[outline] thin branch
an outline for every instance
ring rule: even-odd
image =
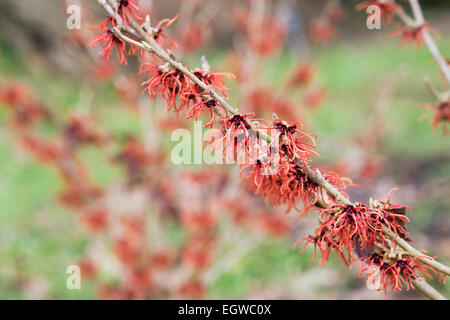
[[[412,27],[416,26],[416,23],[414,19],[413,19],[402,10],[398,10],[397,12],[396,10],[396,14],[407,26]]]
[[[450,69],[446,61],[441,54],[436,44],[427,28],[422,28],[421,31],[422,37],[430,52],[433,56],[442,72],[447,82],[448,86],[450,86]],[[418,0],[409,0],[417,25],[423,25],[425,22],[425,20]]]
[[[425,295],[429,298],[433,300],[448,300],[442,295],[435,289],[426,282],[424,281],[417,280],[413,280],[413,285]]]
[[[443,99],[442,98],[441,94],[439,92],[434,86],[433,84],[429,78],[425,78],[424,81],[426,85],[432,94],[439,100]]]
[[[426,255],[415,248],[406,241],[391,231],[385,230],[382,232],[387,236],[403,249],[407,252],[408,255],[416,257],[428,265],[432,267],[441,273],[449,275],[450,273],[450,267],[447,266]]]

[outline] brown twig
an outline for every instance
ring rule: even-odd
[[[446,80],[448,86],[450,87],[450,68],[440,52],[432,36],[427,28],[421,28],[421,34],[424,42],[438,65]],[[410,5],[413,11],[414,19],[409,16],[402,10],[396,12],[397,16],[409,27],[416,27],[424,25],[425,21],[421,7],[418,0],[409,0]]]
[[[420,290],[421,292],[429,298],[433,300],[448,300],[435,289],[426,282],[425,281],[413,280],[413,283],[416,289]]]
[[[441,54],[436,44],[427,28],[422,28],[421,31],[422,37],[430,52],[433,56],[442,72],[446,80],[448,85],[450,86],[450,69],[446,61]],[[418,0],[409,0],[414,16],[417,25],[423,25],[425,22],[425,20]]]

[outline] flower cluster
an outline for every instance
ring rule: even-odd
[[[143,64],[141,68],[140,74],[151,74],[151,78],[142,83],[146,91],[153,100],[159,95],[166,101],[166,110],[169,111],[173,109],[177,114],[181,113],[189,119],[192,118],[198,119],[199,115],[205,110],[209,110],[212,122],[214,116],[214,112],[218,110],[224,118],[227,114],[227,110],[214,99],[205,94],[201,88],[182,72],[179,70],[172,70],[166,65]],[[200,80],[223,93],[228,90],[225,86],[224,81],[224,77],[232,77],[232,74],[218,73],[213,73],[203,70],[196,70],[192,73]]]
[[[318,18],[314,19],[310,24],[309,29],[310,36],[318,43],[323,44],[327,43],[334,39],[336,35],[336,25],[344,18],[345,12],[342,6],[339,1],[331,0],[326,5],[322,11]]]
[[[144,51],[132,44],[128,44],[114,33],[113,28],[120,26],[120,22],[122,22],[124,26],[128,27],[131,21],[141,20],[140,18],[136,13],[139,9],[135,1],[136,0],[120,0],[113,16],[106,19],[97,26],[90,27],[97,30],[101,33],[92,38],[89,43],[89,47],[96,47],[101,46],[102,48],[98,55],[105,61],[109,61],[111,57],[113,49],[115,48],[117,58],[120,64],[127,64],[128,62],[127,56],[135,55],[139,52],[142,57],[145,51]],[[165,39],[176,47],[176,43],[168,36],[163,32],[177,20],[178,16],[174,18],[172,19],[165,19],[159,22],[157,26],[150,31],[156,42],[162,45],[162,40]]]
[[[450,122],[450,101],[441,101],[434,105],[430,104],[426,104],[424,108],[432,111],[433,113],[433,117],[432,124],[434,128],[436,128],[441,125],[443,130],[444,134],[448,133],[449,131],[447,127]]]
[[[292,87],[301,86],[306,86],[311,82],[315,75],[316,71],[316,69],[312,64],[308,63],[302,63],[296,68],[287,82],[287,85]]]
[[[430,272],[437,274],[435,270],[422,262],[416,257],[409,256],[397,248],[385,235],[385,230],[392,232],[398,237],[408,239],[406,225],[409,220],[405,214],[408,207],[396,204],[390,204],[390,194],[386,202],[374,201],[369,206],[359,203],[349,205],[335,204],[320,210],[320,219],[321,223],[314,234],[301,239],[294,244],[293,249],[304,242],[302,254],[309,243],[314,245],[313,261],[318,248],[321,254],[321,265],[328,260],[331,252],[335,252],[340,257],[344,264],[350,267],[357,261],[361,261],[361,275],[366,271],[368,287],[379,290],[385,291],[390,287],[393,291],[414,288],[412,280],[423,280],[416,272],[420,272],[432,279]]]
[[[118,0],[116,9],[115,10],[113,17],[113,23],[116,27],[117,23],[117,19],[119,15],[122,21],[122,22],[125,26],[129,26],[130,21],[130,17],[137,20],[142,19],[137,15],[136,11],[140,11],[138,5],[135,0]]]
[[[423,38],[422,31],[426,29],[427,30],[433,33],[436,33],[435,29],[431,28],[427,23],[424,23],[418,26],[408,26],[402,27],[395,31],[390,34],[393,36],[400,36],[400,41],[403,43],[415,42],[418,48],[419,47],[423,44]]]
[[[33,125],[43,120],[48,121],[52,121],[52,116],[48,109],[43,106],[38,102],[33,100],[30,96],[31,95],[23,86],[16,84],[9,86],[2,86],[0,83],[0,102],[6,105],[12,113],[11,121],[13,126],[17,128],[25,128]]]
[[[413,280],[423,280],[423,278],[417,274],[420,272],[430,279],[433,278],[431,274],[433,272],[436,276],[436,271],[420,262],[417,258],[405,255],[391,258],[389,253],[383,254],[375,252],[362,259],[360,270],[361,276],[365,271],[369,287],[382,291],[386,291],[389,287],[394,291],[399,291],[406,287],[406,291],[412,288],[414,289]]]
[[[121,39],[114,34],[112,30],[112,25],[115,20],[111,18],[107,18],[98,26],[92,27],[97,29],[103,33],[91,39],[90,44],[93,47],[102,46],[103,48],[99,53],[102,59],[106,61],[110,60],[112,52],[115,47],[116,51],[116,55],[118,59],[121,64],[127,64],[128,62],[127,55],[136,50],[131,46],[127,48],[127,44]]]
[[[251,50],[263,56],[269,56],[275,53],[281,46],[286,35],[286,30],[280,19],[274,16],[262,16],[260,23],[250,23],[249,13],[247,9],[241,8],[234,13],[234,21],[237,27],[243,34]]]
[[[299,118],[299,112],[295,105],[289,100],[285,97],[281,95],[279,96],[274,94],[273,90],[266,88],[260,87],[262,88],[257,88],[248,93],[246,97],[245,105],[248,110],[256,114],[261,115],[268,111],[276,114],[281,118],[287,121],[294,121]]]
[[[347,205],[335,204],[320,211],[320,220],[323,221],[316,231],[316,235],[323,235],[327,242],[331,242],[341,255],[352,257],[356,245],[363,250],[370,250],[377,242],[384,246],[386,242],[383,232],[386,227],[397,235],[408,236],[404,226],[409,220],[407,217],[401,214],[397,214],[384,208],[371,208],[360,203],[351,205]]]
[[[65,125],[63,129],[65,139],[67,140],[69,147],[76,147],[85,144],[103,145],[108,142],[108,137],[98,130],[95,126],[90,119],[76,115],[72,115],[69,120]]]

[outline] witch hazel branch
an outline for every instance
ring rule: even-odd
[[[98,0],[110,16],[98,27],[103,33],[91,40],[94,46],[100,45],[104,48],[100,53],[107,61],[114,49],[120,62],[126,64],[126,56],[137,55],[146,58],[146,53],[150,53],[151,62],[143,64],[140,73],[150,77],[143,84],[152,99],[160,98],[166,102],[166,109],[189,118],[197,119],[205,114],[211,118],[206,127],[219,126],[218,140],[226,139],[226,149],[244,155],[248,161],[241,165],[241,176],[249,190],[264,197],[267,203],[275,207],[287,207],[286,211],[297,210],[303,216],[312,211],[318,211],[320,224],[314,234],[300,240],[294,246],[294,250],[299,243],[312,244],[321,254],[321,263],[327,262],[331,252],[335,252],[347,266],[351,267],[357,261],[361,262],[361,274],[365,272],[374,289],[399,291],[404,289],[417,288],[431,299],[446,299],[423,279],[439,276],[443,282],[450,273],[450,268],[411,246],[407,226],[409,219],[406,214],[412,210],[406,206],[391,203],[389,194],[386,201],[372,200],[367,204],[353,203],[344,190],[353,185],[350,180],[333,172],[322,173],[310,165],[312,156],[317,154],[314,150],[315,136],[305,131],[301,121],[290,124],[275,116],[270,122],[256,117],[254,113],[243,114],[227,102],[224,79],[228,74],[210,72],[209,67],[202,70],[192,70],[175,59],[168,47],[175,44],[164,32],[176,19],[165,19],[153,28],[148,18],[140,18],[135,0]],[[159,58],[162,62],[155,62],[154,57]],[[255,148],[263,152],[251,152]]]
[[[432,126],[436,128],[442,126],[443,133],[448,133],[448,124],[450,121],[450,63],[441,53],[433,38],[433,34],[436,35],[437,31],[431,27],[425,19],[420,5],[418,0],[409,0],[412,16],[408,15],[405,11],[403,7],[394,0],[371,0],[369,1],[364,1],[355,8],[359,10],[367,9],[371,6],[376,6],[380,9],[381,17],[385,23],[391,23],[394,17],[397,17],[404,25],[392,33],[392,35],[399,36],[402,43],[411,42],[415,42],[418,48],[424,44],[432,55],[443,77],[443,88],[441,92],[434,87],[430,80],[426,79],[426,83],[430,90],[437,99],[437,103],[433,104],[426,104],[424,108],[433,112]]]

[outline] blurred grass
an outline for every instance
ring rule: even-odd
[[[414,155],[425,154],[432,156],[450,150],[450,140],[439,131],[433,132],[429,120],[419,121],[418,119],[424,112],[421,107],[428,102],[434,103],[435,99],[424,85],[424,77],[428,77],[437,85],[442,83],[435,64],[426,48],[417,48],[413,46],[399,46],[396,40],[362,45],[340,45],[319,55],[320,70],[323,70],[326,87],[330,89],[330,100],[318,112],[313,115],[314,125],[320,132],[329,136],[321,136],[321,140],[329,141],[335,136],[342,138],[350,138],[356,136],[360,130],[364,130],[365,120],[369,115],[367,106],[375,100],[374,91],[380,82],[385,82],[392,77],[394,88],[394,97],[389,107],[385,118],[387,125],[385,137],[381,152],[392,154],[410,154]],[[450,41],[446,39],[440,39],[439,46],[444,55],[450,51]]]
[[[313,111],[303,110],[307,114],[308,124],[319,137],[318,150],[322,158],[328,161],[334,160],[346,143],[364,129],[369,112],[369,105],[375,100],[374,87],[388,77],[398,78],[395,93],[386,114],[387,126],[380,152],[389,156],[416,158],[448,155],[450,148],[450,139],[439,132],[434,133],[429,120],[419,122],[423,104],[435,101],[423,83],[423,76],[429,76],[435,84],[439,81],[435,67],[427,50],[407,46],[401,47],[393,40],[384,40],[369,44],[338,44],[314,50],[312,54],[320,69],[319,83],[323,84],[328,91],[326,100],[321,108]],[[92,286],[88,284],[79,291],[65,289],[66,267],[81,257],[88,240],[72,215],[54,204],[54,194],[61,187],[54,172],[44,166],[35,163],[16,148],[14,139],[4,127],[0,132],[0,168],[2,175],[0,182],[0,283],[0,299],[24,298],[21,292],[24,281],[37,277],[47,279],[51,298],[67,299],[94,298]],[[311,252],[301,256],[291,251],[291,244],[296,239],[268,240],[221,278],[212,287],[210,293],[213,298],[244,298],[254,283],[271,284],[275,283],[279,285],[288,282],[291,275],[316,266],[310,263]],[[2,77],[28,83],[42,99],[61,114],[73,109],[79,98],[81,87],[78,81],[49,73],[39,64],[24,58],[1,45],[0,60],[0,72]],[[102,124],[107,128],[125,134],[137,131],[138,119],[129,113],[118,113],[119,108],[112,108],[117,101],[110,86],[104,85],[93,104],[101,113]],[[293,61],[285,55],[280,55],[272,66],[268,64],[265,77],[268,82],[282,83],[281,77],[293,67]],[[105,185],[114,180],[119,174],[117,169],[94,165],[91,170],[97,181]],[[92,164],[105,162],[95,150],[86,149],[81,156]],[[417,209],[417,219],[422,224],[427,224],[427,212],[432,204],[427,203]],[[437,167],[435,173],[449,180],[448,163]],[[450,56],[450,40],[441,38],[438,43],[442,51]],[[223,56],[219,53],[210,58],[211,65],[221,64]],[[3,108],[0,112],[1,122],[5,124]],[[197,56],[188,61],[199,61]]]

